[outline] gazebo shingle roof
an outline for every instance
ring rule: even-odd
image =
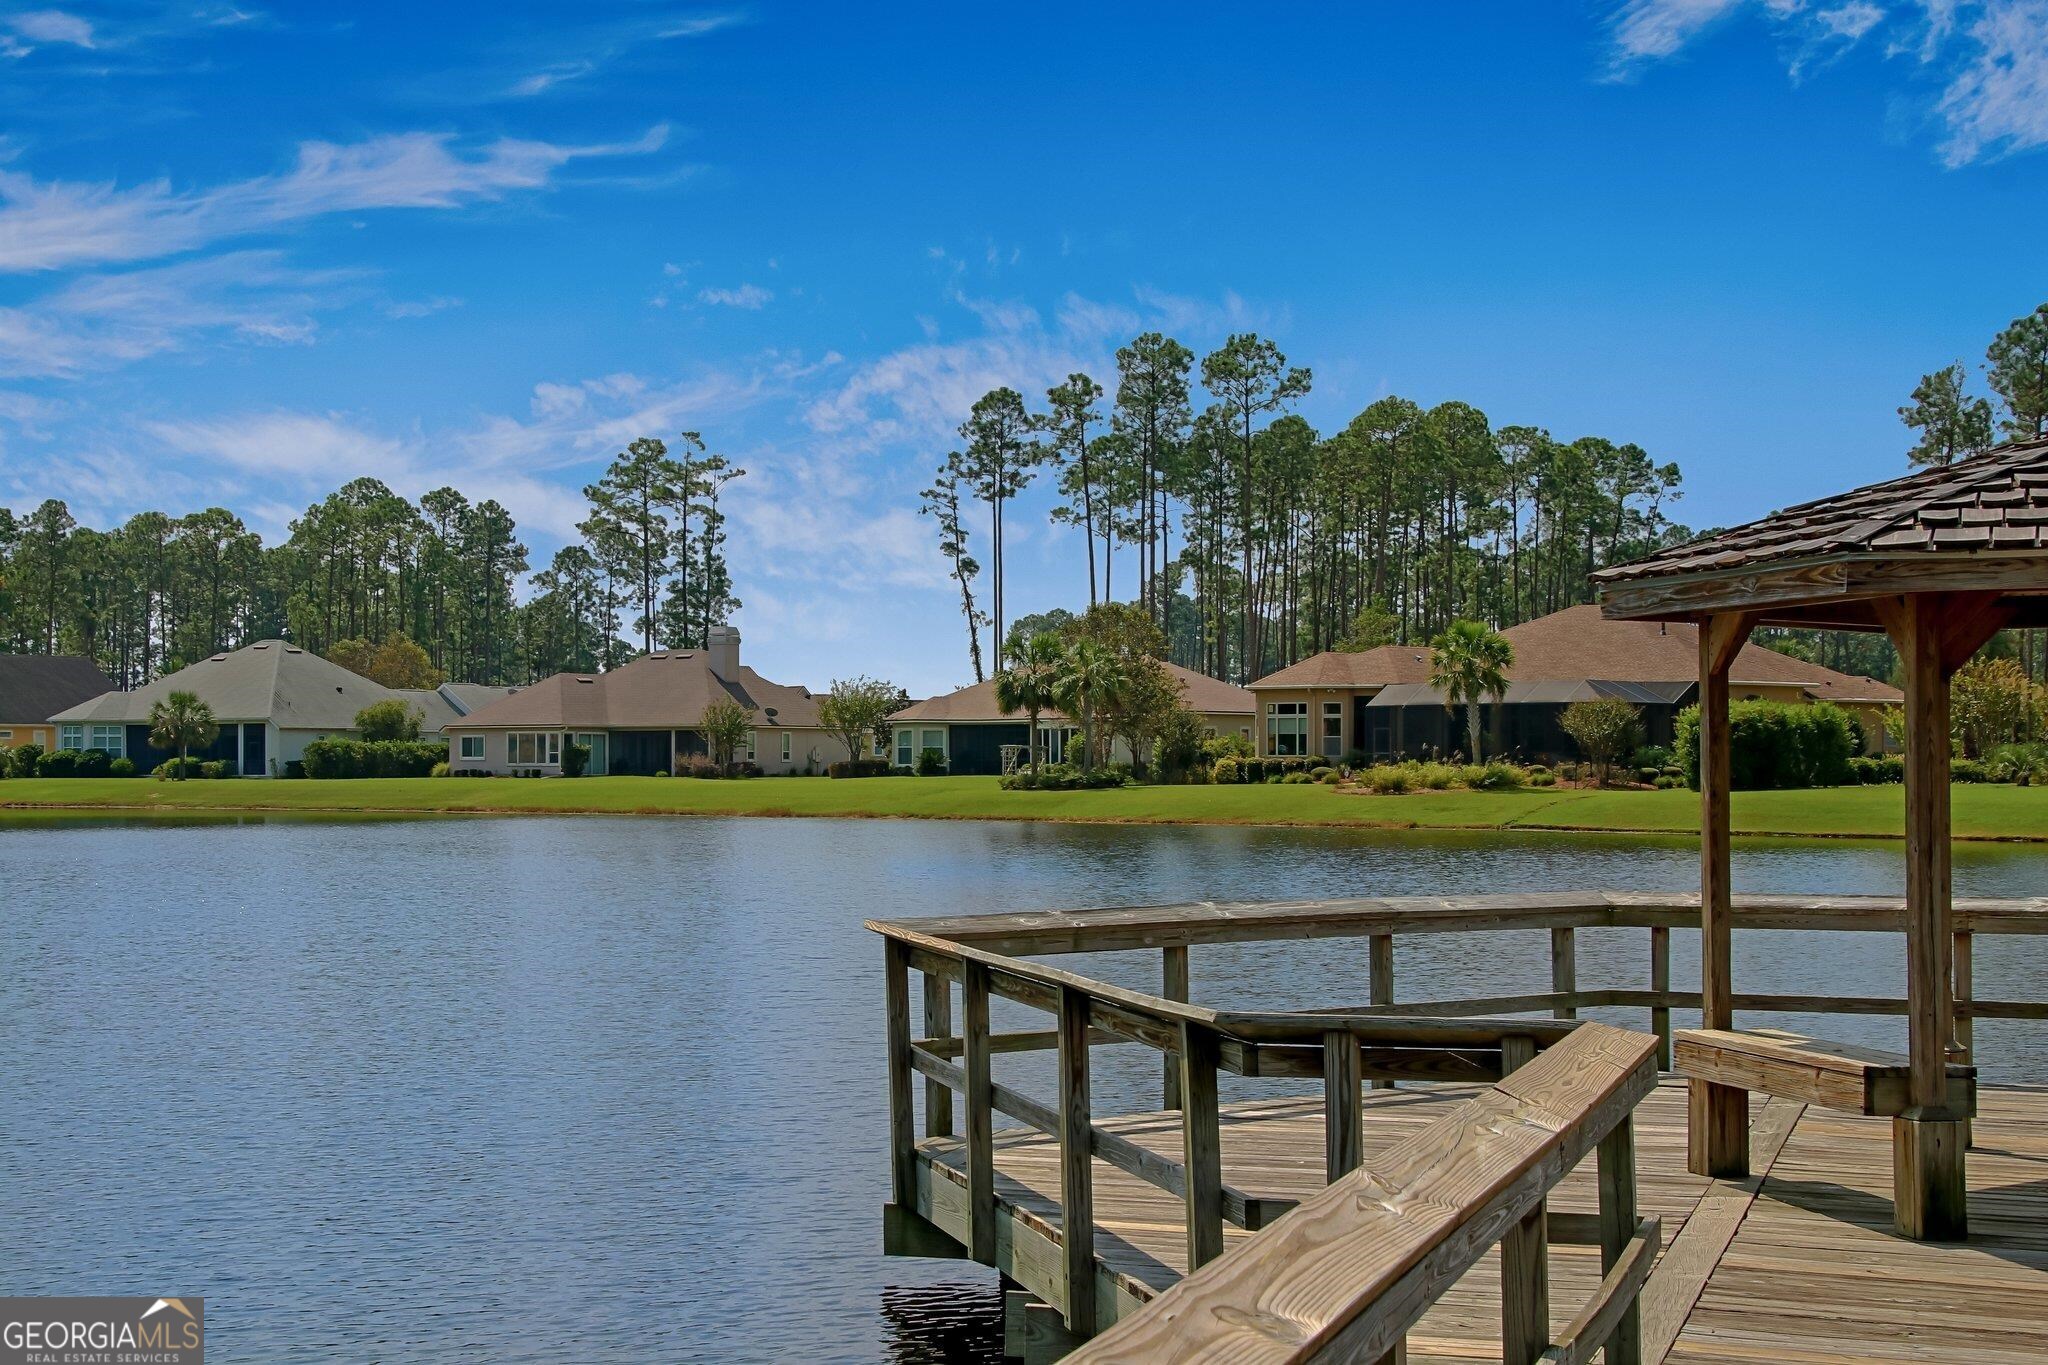
[[[1637,561],[1597,571],[1596,582],[1613,583],[1674,574],[1748,568],[1837,554],[2048,549],[2048,439],[2001,446],[1950,466],[1930,469],[1779,511],[1756,521],[1671,548]]]

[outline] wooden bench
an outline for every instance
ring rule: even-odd
[[[1849,1044],[1811,1039],[1789,1031],[1688,1029],[1674,1033],[1674,1070],[1690,1079],[1804,1101],[1824,1108],[1872,1116],[1897,1116],[1908,1110],[1909,1059],[1903,1054]],[[1950,1108],[1959,1117],[1974,1116],[1976,1109],[1976,1067],[1952,1063],[1947,1067]]]

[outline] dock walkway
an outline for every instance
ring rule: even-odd
[[[1687,1173],[1685,1085],[1667,1077],[1635,1112],[1640,1211],[1663,1219],[1665,1246],[1642,1298],[1644,1359],[1682,1365],[1776,1365],[1780,1362],[1907,1361],[2039,1362],[2048,1359],[2048,1089],[1985,1087],[1968,1168],[1973,1228],[1966,1246],[1904,1241],[1891,1232],[1890,1123],[1757,1097],[1751,1115],[1758,1174],[1741,1181],[1716,1181]],[[1320,1099],[1309,1097],[1225,1105],[1221,1114],[1224,1183],[1253,1197],[1307,1199],[1324,1185],[1324,1113]],[[1185,1274],[1186,1242],[1182,1202],[1151,1184],[1099,1164],[1094,1197],[1097,1260],[1123,1296],[1147,1301]],[[1500,1361],[1501,1297],[1497,1249],[1432,1307],[1406,1341],[1410,1360]],[[1045,1231],[1059,1227],[1060,1144],[1033,1131],[996,1135],[998,1216]],[[1367,1093],[1363,1141],[1367,1168],[1472,1094],[1473,1086],[1440,1085]],[[942,1229],[964,1229],[965,1154],[958,1138],[936,1137],[919,1143],[920,1213]],[[1596,1247],[1552,1244],[1553,1326],[1592,1291],[1600,1277]],[[1096,1119],[1097,1124],[1173,1161],[1180,1156],[1181,1115],[1162,1112]],[[1551,1198],[1551,1215],[1592,1214],[1597,1202],[1591,1162],[1569,1176]],[[1232,1250],[1255,1234],[1229,1226],[1224,1237]]]

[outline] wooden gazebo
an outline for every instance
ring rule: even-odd
[[[1692,1076],[1689,1165],[1699,1174],[1729,1177],[1748,1173],[1748,1090],[1769,1090],[1827,1103],[1817,1079],[1861,1081],[1864,1112],[1893,1116],[1895,1229],[1911,1238],[1960,1239],[1967,1233],[1964,1157],[1975,1081],[1955,1034],[1951,890],[1949,678],[2000,628],[2048,625],[2048,440],[2001,446],[1974,458],[1812,502],[1594,575],[1608,617],[1697,622],[1700,646],[1702,1030],[1679,1050],[1679,1067]],[[1745,1035],[1733,1029],[1729,812],[1728,668],[1753,628],[1763,625],[1886,632],[1902,659],[1905,692],[1906,906],[1908,1053],[1902,1058],[1779,1035]],[[1891,1060],[1905,1085],[1887,1090],[1880,1082]]]

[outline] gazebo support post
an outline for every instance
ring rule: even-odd
[[[1700,623],[1699,745],[1701,812],[1702,1027],[1729,1030],[1733,1024],[1729,689],[1729,669],[1749,635],[1755,618],[1744,612],[1710,615]],[[1747,1176],[1749,1165],[1748,1094],[1740,1089],[1694,1079],[1689,1086],[1688,1167],[1693,1173],[1722,1179]]]
[[[1880,601],[1877,608],[1901,660],[1905,686],[1906,863],[1909,1109],[1894,1118],[1894,1224],[1897,1234],[1918,1240],[1961,1240],[1967,1236],[1966,1119],[1961,1109],[1950,1104],[1946,1070],[1954,1040],[1950,784],[1950,677],[2004,622],[1992,595],[1927,593]]]

